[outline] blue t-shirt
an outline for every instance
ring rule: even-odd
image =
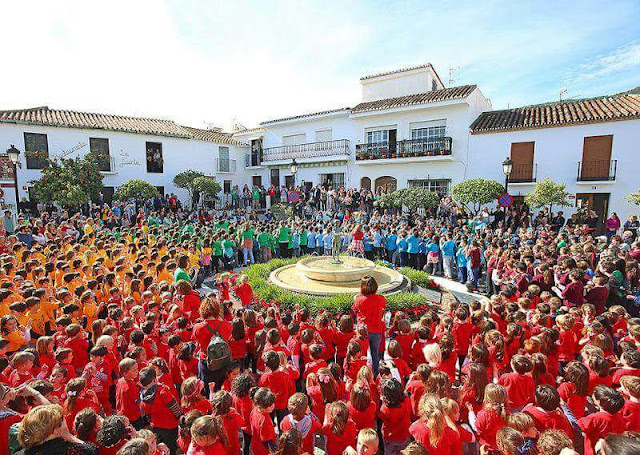
[[[316,246],[316,233],[314,232],[310,232],[307,237],[307,247],[310,248],[315,248]]]
[[[374,244],[373,243],[373,239],[369,236],[365,236],[363,240],[364,251],[370,252],[368,251],[373,251]]]
[[[442,251],[443,255],[453,257],[455,254],[455,244],[452,240],[448,240],[442,244]]]
[[[393,234],[390,235],[386,237],[386,249],[391,251],[395,251],[397,246],[397,235]]]
[[[322,247],[325,235],[322,233],[318,233],[316,237],[316,246],[318,247]]]
[[[325,235],[323,240],[324,244],[324,248],[331,251],[333,239],[333,235]]]
[[[467,266],[467,260],[466,256],[464,252],[465,247],[461,247],[457,249],[456,258],[456,262],[458,267],[466,268]]]
[[[407,249],[408,253],[414,254],[419,252],[420,241],[421,242],[420,238],[412,235],[410,235],[406,240],[408,244],[408,248]]]
[[[407,252],[408,245],[407,240],[407,239],[400,237],[402,238],[398,238],[397,243],[397,248],[399,252]]]

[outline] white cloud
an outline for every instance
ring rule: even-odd
[[[640,65],[640,43],[633,42],[613,50],[608,54],[598,56],[590,62],[580,65],[574,70],[570,72],[567,79],[569,83],[577,84],[582,82],[615,74],[631,70],[635,68],[637,70]]]

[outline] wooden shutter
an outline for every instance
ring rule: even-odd
[[[510,176],[510,181],[516,182],[520,181],[525,182],[531,181],[533,177],[533,163],[535,142],[520,142],[511,144],[511,159],[513,163],[512,172]]]
[[[593,136],[584,138],[583,153],[581,167],[581,173],[580,177],[583,179],[607,179],[609,174],[613,135],[604,135],[602,136]]]

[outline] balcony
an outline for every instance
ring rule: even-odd
[[[105,173],[116,173],[115,161],[113,157],[109,155],[95,155],[95,159],[97,163],[99,171]]]
[[[338,139],[340,140],[325,141],[275,147],[267,148],[263,150],[262,162],[289,161],[293,159],[318,158],[339,155],[344,155],[346,160],[350,153],[348,139]]]
[[[236,173],[236,160],[223,158],[216,158],[216,171],[219,173]]]
[[[614,181],[616,177],[617,165],[617,160],[602,160],[600,161],[584,161],[578,162],[578,166],[577,181],[593,182],[594,181]]]
[[[364,161],[368,160],[389,159],[417,157],[424,157],[447,156],[452,154],[452,137],[437,137],[437,138],[419,139],[411,139],[395,142],[386,142],[359,144],[356,147],[356,160],[360,160]]]
[[[509,183],[535,183],[537,178],[537,164],[529,163],[525,164],[513,164],[512,171],[509,177]]]
[[[259,167],[261,166],[262,158],[261,160],[262,155],[262,151],[259,152],[261,153],[257,153],[245,154],[245,168],[254,167]]]

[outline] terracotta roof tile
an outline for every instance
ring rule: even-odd
[[[636,118],[640,118],[640,95],[623,93],[616,95],[577,100],[569,100],[497,111],[490,111],[482,113],[472,124],[470,128],[473,134],[558,126],[624,120]]]
[[[414,105],[418,105],[465,98],[471,94],[476,89],[477,85],[467,85],[463,86],[455,87],[431,91],[424,93],[404,96],[374,101],[360,103],[351,110],[352,113],[357,113],[371,111],[382,110]]]
[[[429,63],[426,64],[394,70],[361,77],[360,80],[365,80],[399,73],[407,72],[418,69],[429,68],[433,70],[433,66]]]
[[[294,116],[287,117],[265,121],[261,122],[260,125],[268,125],[268,124],[281,122],[300,119],[336,113],[343,111],[349,111],[350,107],[341,108],[311,113]]]
[[[234,139],[230,134],[182,126],[171,120],[167,120],[81,112],[66,110],[51,109],[46,106],[14,110],[0,110],[0,123],[20,123],[59,127],[97,129],[130,133],[174,137],[237,145],[246,145]]]

